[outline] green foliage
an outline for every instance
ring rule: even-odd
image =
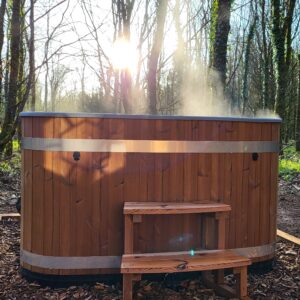
[[[13,140],[13,152],[21,151],[20,150],[20,144],[18,140]]]
[[[17,175],[19,171],[21,164],[21,157],[20,153],[16,152],[15,152],[12,157],[11,159],[0,162],[0,173],[12,176]]]
[[[300,172],[300,153],[296,151],[295,142],[296,141],[292,141],[286,145],[283,150],[283,154],[279,162],[279,173],[285,180],[290,181],[293,177],[295,175]]]
[[[218,17],[219,4],[219,0],[213,0],[211,10],[211,17],[210,36],[209,35],[210,42],[210,65],[213,65],[213,59],[214,45],[216,34],[217,21]]]

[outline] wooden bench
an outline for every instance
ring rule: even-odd
[[[121,271],[123,274],[123,300],[132,300],[132,287],[133,281],[140,280],[141,274],[154,273],[168,273],[196,271],[203,271],[207,280],[211,274],[206,271],[217,270],[216,282],[223,284],[224,269],[232,268],[237,278],[238,287],[236,293],[241,299],[246,299],[247,295],[247,266],[251,263],[249,259],[236,254],[229,250],[224,250],[225,246],[225,221],[227,213],[231,210],[230,206],[226,204],[209,202],[205,203],[172,203],[150,202],[125,202],[124,207],[125,235],[124,238],[124,254],[122,258]],[[140,254],[133,254],[133,224],[141,222],[143,215],[191,214],[213,214],[217,224],[217,248],[220,250],[200,251],[194,253],[186,252],[152,253]]]

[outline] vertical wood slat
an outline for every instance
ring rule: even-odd
[[[91,180],[91,174],[90,170],[91,160],[91,153],[86,153],[82,152],[79,161],[77,161],[76,184],[77,189],[74,207],[76,220],[76,225],[74,233],[74,237],[76,240],[76,255],[80,256],[84,256],[89,255],[90,249],[92,246],[91,242],[92,238],[92,228],[91,221],[92,217],[91,204],[91,190],[90,186]],[[87,137],[92,134],[92,130],[89,126],[87,119],[77,118],[76,123],[76,137],[80,139],[81,138]]]
[[[162,185],[163,181],[163,158],[164,160],[163,154],[154,154],[155,169],[154,172],[154,185],[155,197],[154,201],[163,202],[163,189]],[[160,218],[160,216],[152,216],[151,219],[153,219],[154,225],[154,231],[152,236],[154,240],[154,245],[155,249],[159,249],[159,251],[165,251],[166,242],[163,235],[162,230],[164,226],[165,219]],[[164,123],[166,123],[162,120],[157,120],[155,127],[155,138],[159,140],[165,139]]]
[[[74,161],[72,152],[66,152],[64,151],[59,153],[59,164],[57,168],[59,171],[58,186],[59,184],[59,200],[58,204],[59,208],[59,250],[60,256],[71,256],[77,254],[76,232],[75,230],[77,221],[76,216],[76,210],[75,206],[76,200],[76,180],[77,162]],[[61,118],[59,126],[59,138],[69,139],[70,138],[76,138],[77,124],[77,119]],[[69,275],[71,271],[67,270],[61,270],[60,275]],[[78,274],[78,271],[74,270],[74,274]]]
[[[40,151],[32,151],[32,167],[33,165],[32,174],[32,212],[31,219],[32,227],[31,231],[32,239],[32,252],[43,255],[44,239],[44,202],[42,198],[44,191],[44,152]],[[42,135],[43,127],[43,122],[42,118],[37,118],[33,120],[33,125],[32,132],[33,136],[37,136]],[[32,271],[37,272],[42,272],[42,269],[37,267],[32,267]]]
[[[183,200],[181,201],[187,202],[198,201],[198,156],[197,154],[188,153],[183,155]],[[183,224],[182,246],[179,250],[199,249],[201,245],[201,218],[196,215],[191,215],[189,216],[182,216]],[[186,140],[197,140],[199,133],[196,126],[195,122],[191,121],[184,121],[178,126],[182,126],[184,135],[186,138]]]
[[[247,247],[248,241],[248,231],[247,229],[249,225],[248,220],[249,220],[248,213],[249,191],[249,175],[250,163],[251,155],[247,153],[245,153],[241,156],[243,156],[242,160],[242,174],[241,201],[241,205],[240,216],[241,222],[240,224],[241,228],[240,235],[241,247]],[[243,139],[248,140],[249,138],[250,133],[249,131],[246,123],[242,123],[239,125],[240,131],[239,129],[239,134]]]
[[[249,178],[249,192],[248,215],[248,243],[249,247],[258,245],[260,232],[259,229],[260,223],[258,211],[259,211],[260,184],[260,160],[256,161],[252,160],[252,154],[247,154],[251,157],[250,161]],[[251,137],[252,140],[261,140],[261,124],[254,123],[252,128]]]
[[[101,236],[100,234],[101,240],[101,255],[105,256],[109,254],[108,246],[109,242],[109,235],[108,231],[109,225],[109,200],[108,202],[109,196],[109,191],[106,187],[108,186],[109,180],[107,174],[109,174],[109,168],[111,153],[101,153],[100,158],[101,156],[101,169],[102,175],[100,185],[100,196],[101,202],[100,207],[102,215],[101,222]],[[101,122],[101,138],[109,138],[109,125],[108,120],[104,119]]]
[[[243,191],[243,173],[244,153],[238,153],[234,156],[234,160],[236,163],[236,168],[232,171],[236,174],[235,178],[236,182],[235,196],[236,194],[235,201],[235,221],[234,225],[235,231],[235,239],[234,246],[238,248],[242,248],[244,238],[243,229],[244,228],[243,224],[246,220],[242,219],[242,212],[244,208],[244,203],[245,203]],[[245,133],[243,128],[240,123],[235,123],[236,131],[234,135],[237,140],[241,140]]]
[[[150,154],[138,154],[139,168],[138,172],[139,176],[138,188],[139,190],[138,201],[154,201],[154,155]],[[153,231],[153,226],[150,226],[149,221],[154,217],[146,218],[141,223],[135,224],[134,228],[135,232],[135,236],[134,240],[136,244],[134,252],[149,252],[149,247],[146,241],[146,237],[151,236]],[[136,134],[142,139],[153,136],[155,131],[152,123],[148,120],[140,120],[140,126],[139,130]]]
[[[22,202],[21,206],[22,212],[21,211],[22,236],[21,234],[22,240],[22,245],[24,250],[31,251],[32,249],[32,201],[33,203],[32,196],[33,172],[32,168],[33,164],[32,163],[32,150],[22,150],[23,165],[22,180]],[[22,121],[23,136],[28,137],[32,137],[32,118],[23,118]],[[23,262],[23,267],[31,271],[31,266]]]
[[[115,236],[114,240],[109,241],[109,251],[110,255],[119,255],[120,251],[124,243],[123,240],[123,217],[122,219],[123,211],[123,201],[124,173],[124,153],[112,153],[110,159],[109,164],[110,168],[109,172],[109,180],[108,184],[109,194],[109,236]],[[109,127],[110,137],[118,139],[122,137],[124,133],[122,132],[124,131],[123,120],[118,120],[117,126],[112,126],[110,122]]]
[[[270,225],[269,223],[270,230],[269,243],[275,243],[276,241],[277,218],[278,193],[278,168],[279,168],[278,164],[279,162],[278,153],[271,153],[271,162],[270,185],[270,205],[269,209],[270,219]],[[280,137],[280,126],[277,124],[272,124],[272,140],[275,141],[279,141]]]
[[[212,153],[214,154],[210,154],[211,161],[210,182],[210,200],[214,202],[220,202],[219,171],[220,154],[216,153]],[[215,240],[216,226],[214,218],[205,218],[205,228],[206,236],[205,238],[208,249],[213,249],[216,247]],[[215,141],[219,140],[220,136],[220,122],[206,122],[205,131],[205,139]]]
[[[259,244],[263,245],[268,244],[269,240],[270,232],[270,189],[271,167],[271,153],[263,153],[258,157],[261,161],[261,172],[260,176],[261,182],[260,207],[259,205],[260,223],[260,237]],[[263,124],[262,129],[262,134],[261,136],[263,140],[272,140],[272,124]]]
[[[164,192],[164,197],[165,201],[177,202],[181,202],[183,199],[183,165],[182,156],[172,153],[168,154],[168,158],[166,166],[167,180],[168,188]],[[186,236],[183,236],[183,216],[180,215],[176,216],[172,215],[167,217],[164,221],[166,221],[170,224],[173,224],[173,226],[168,226],[164,232],[168,237],[172,237],[168,245],[169,248],[180,249],[180,247],[184,247],[184,243],[186,242],[187,238]],[[174,122],[168,124],[168,131],[171,138],[176,140],[177,136],[177,124]]]
[[[44,154],[44,192],[43,196],[44,208],[44,230],[43,237],[44,241],[43,248],[43,255],[52,255],[53,242],[54,216],[54,210],[53,187],[53,172],[57,171],[53,166],[53,152],[49,151],[45,151]],[[50,138],[54,137],[54,118],[43,118],[43,129],[42,134]],[[49,274],[58,274],[57,270],[49,270]]]
[[[239,173],[240,167],[240,158],[238,153],[230,153],[231,164],[230,179],[231,177],[230,188],[231,191],[230,196],[230,201],[231,209],[229,223],[229,236],[228,247],[231,248],[238,242],[237,238],[237,234],[238,228],[236,227],[239,210],[238,212],[239,206],[239,194],[241,174]],[[236,124],[232,124],[232,128],[231,139],[235,141],[238,137],[238,124],[234,123]]]
[[[123,196],[123,201],[141,201],[139,194],[141,190],[140,184],[141,177],[141,173],[145,172],[145,170],[141,170],[141,155],[137,153],[125,153],[124,156],[124,173]],[[137,126],[135,120],[127,120],[124,123],[124,127],[123,134],[133,139],[140,139],[141,130],[141,126]],[[141,247],[145,247],[145,246],[138,235],[134,240],[134,248],[136,252],[141,251]],[[136,236],[139,229],[143,233],[144,223],[138,224],[134,227],[134,233]],[[123,216],[121,218],[123,221]],[[142,245],[139,244],[142,243]]]
[[[103,173],[102,170],[101,153],[92,153],[91,170],[92,174],[91,175],[91,205],[92,213],[91,217],[92,229],[91,235],[92,241],[91,240],[92,246],[92,255],[95,256],[101,254],[101,223],[103,218],[101,208],[101,204],[103,200],[101,197],[101,182]],[[101,136],[102,130],[102,122],[92,118],[91,123],[91,136],[94,140]]]
[[[256,164],[255,173],[255,186],[254,190],[255,200],[254,210],[255,214],[253,222],[254,222],[254,226],[252,229],[254,232],[254,245],[260,245],[260,236],[261,230],[260,232],[261,221],[260,216],[257,212],[260,208],[261,183],[261,174],[260,176],[262,160],[258,159],[257,161],[251,161]],[[257,124],[254,128],[253,135],[255,136],[255,140],[261,140],[262,138],[262,124]]]
[[[53,166],[55,166],[55,170],[53,170],[53,238],[52,251],[52,255],[57,256],[61,255],[60,254],[60,198],[61,200],[60,191],[60,177],[59,173],[61,162],[61,154],[58,152],[53,152]],[[59,118],[54,118],[54,138],[60,138],[61,126],[61,119]]]
[[[232,181],[232,154],[228,153],[225,154],[221,154],[220,153],[222,170],[220,170],[220,172],[219,181],[222,182],[221,195],[221,201],[224,203],[231,205],[232,201],[232,191],[231,187]],[[225,124],[225,128],[221,131],[220,136],[220,140],[222,140],[229,141],[233,139],[233,126],[232,122],[229,122]],[[227,245],[227,248],[229,248],[230,239],[229,238],[231,233],[230,228],[230,218],[225,219],[225,232],[226,240],[225,244]]]

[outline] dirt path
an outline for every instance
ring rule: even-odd
[[[300,174],[296,175],[291,182],[287,182],[283,180],[280,180],[279,185],[279,192],[278,211],[278,215],[277,222],[278,228],[300,238]]]

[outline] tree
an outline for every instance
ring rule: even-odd
[[[210,44],[210,65],[213,69],[217,71],[220,77],[220,81],[225,88],[226,78],[227,49],[228,37],[230,29],[230,11],[232,0],[213,0],[211,11],[211,21]]]
[[[6,0],[1,0],[0,13],[0,97],[2,100],[2,96],[3,74],[3,67],[2,56],[2,52],[4,41],[4,19],[6,7]],[[1,104],[1,100],[0,102]]]
[[[258,17],[254,16],[254,20],[249,29],[249,32],[247,38],[245,54],[244,63],[244,69],[243,88],[242,96],[243,98],[243,109],[242,111],[244,115],[246,111],[246,107],[248,103],[248,93],[249,95],[248,86],[248,79],[249,65],[250,51],[256,25],[257,18]]]
[[[135,1],[136,0],[113,0],[113,9],[116,5],[116,10],[115,8],[117,18],[114,20],[115,28],[117,28],[117,38],[121,38],[130,43],[130,29],[131,17]],[[132,79],[131,75],[130,70],[126,69],[120,70],[120,78],[121,89],[120,94],[121,98],[121,102],[123,105],[126,114],[132,112],[132,105],[130,101],[131,99]],[[119,74],[115,74],[118,76]],[[118,78],[117,81],[118,83]]]
[[[21,38],[21,0],[13,0],[12,5],[11,33],[10,72],[8,88],[8,97],[5,111],[5,115],[1,133],[0,134],[0,153],[3,152],[6,145],[12,138],[15,132],[17,123],[17,107],[18,81],[19,75],[21,48],[20,50]]]
[[[153,114],[157,113],[157,80],[158,62],[160,54],[162,49],[164,29],[167,10],[167,6],[168,0],[158,0],[157,2],[156,23],[156,27],[155,32],[153,36],[153,41],[148,63],[147,85],[149,104],[149,113]]]
[[[300,54],[298,54],[298,95],[297,104],[296,127],[296,150],[299,151],[300,151]]]
[[[35,74],[35,40],[34,11],[35,0],[30,0],[30,37],[29,44],[30,42],[29,49],[29,61],[30,73],[32,74],[31,83],[31,110],[35,112],[36,100],[36,96],[35,81],[36,81]]]
[[[282,2],[282,4],[280,0],[271,0],[272,18],[272,32],[273,50],[275,67],[276,79],[276,91],[275,110],[281,117],[285,121],[286,112],[287,94],[288,78],[288,74],[290,66],[292,50],[291,43],[292,45],[292,27],[293,17],[295,6],[296,0],[290,0]],[[281,131],[281,140],[283,141],[286,137],[286,127],[284,122]]]

